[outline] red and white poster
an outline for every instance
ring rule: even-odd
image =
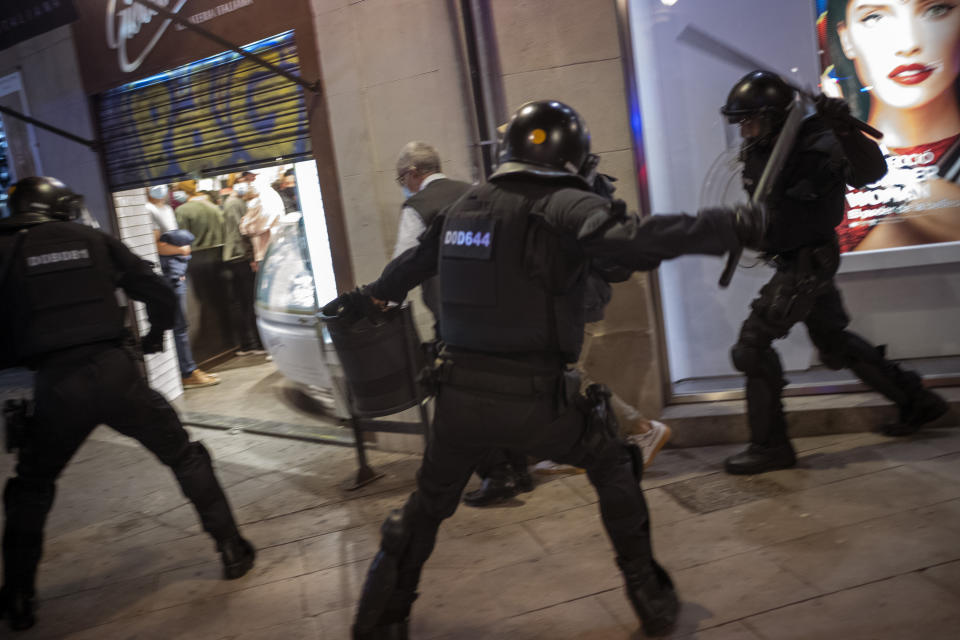
[[[843,252],[875,250],[960,241],[960,51],[960,3],[956,0],[816,0],[817,28],[821,67],[821,90],[828,95],[845,98],[856,116],[884,133],[881,144],[887,158],[888,174],[880,181],[861,189],[849,189],[844,220],[837,229]]]

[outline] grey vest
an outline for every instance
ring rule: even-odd
[[[429,227],[439,212],[457,200],[473,186],[468,183],[451,179],[441,178],[433,181],[417,193],[406,200],[403,206],[413,208],[420,216],[425,226]],[[421,285],[424,302],[435,318],[435,331],[439,339],[441,334],[439,301],[440,301],[438,279],[434,277],[424,281]]]

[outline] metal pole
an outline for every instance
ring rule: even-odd
[[[257,55],[244,50],[225,39],[192,23],[188,20],[149,0],[133,0],[185,28],[200,34],[224,47],[233,51],[263,67],[297,84],[314,93],[319,93],[320,87],[320,81],[308,82],[298,75],[288,72]]]
[[[99,149],[96,141],[86,139],[53,126],[4,106],[0,104],[0,113],[6,114],[38,127],[86,146],[95,151]]]

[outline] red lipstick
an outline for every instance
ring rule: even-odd
[[[913,85],[918,84],[926,80],[934,71],[933,67],[921,64],[914,63],[909,65],[902,65],[895,68],[887,77],[902,85]]]

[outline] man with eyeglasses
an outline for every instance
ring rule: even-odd
[[[399,155],[396,166],[397,172],[396,182],[402,188],[405,199],[402,207],[396,242],[392,258],[395,258],[407,250],[417,246],[420,237],[441,210],[454,202],[473,185],[468,183],[447,178],[441,171],[441,163],[438,151],[428,143],[420,141],[411,141],[404,146]],[[422,283],[421,288],[424,303],[433,315],[436,338],[440,339],[438,279],[434,277]]]

